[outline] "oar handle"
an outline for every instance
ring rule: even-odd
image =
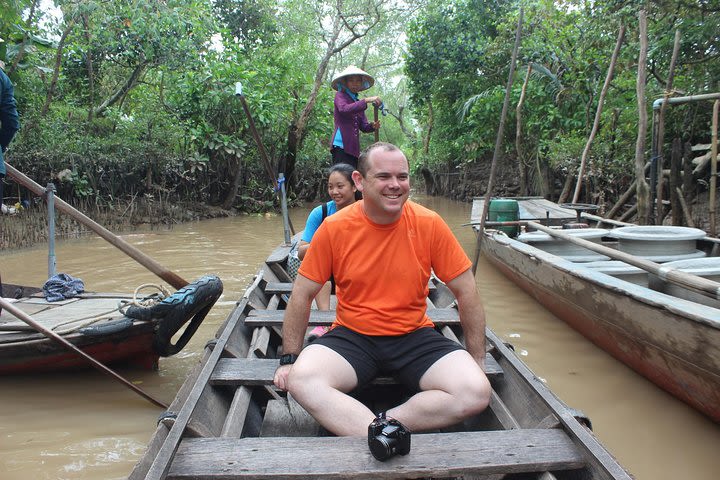
[[[166,404],[156,399],[138,387],[122,377],[115,372],[96,360],[56,333],[40,324],[29,315],[16,307],[11,303],[0,297],[0,306],[11,314],[32,327],[47,337],[53,340],[84,358],[95,368],[104,373],[112,377],[137,393],[144,398],[163,408],[169,408]]]
[[[374,105],[374,121],[376,125],[379,120],[379,113],[378,115],[379,110],[377,105]],[[379,142],[379,129],[375,129],[374,134],[374,138],[375,142]]]
[[[86,226],[113,245],[119,249],[178,290],[190,283],[185,280],[156,261],[85,215],[55,195],[55,204],[57,209],[68,215],[80,223]],[[10,177],[20,184],[27,188],[35,194],[41,197],[45,195],[45,189],[5,161],[6,170]]]

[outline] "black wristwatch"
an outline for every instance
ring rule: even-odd
[[[294,354],[284,354],[280,356],[280,365],[287,365],[294,364],[298,357],[298,355]]]

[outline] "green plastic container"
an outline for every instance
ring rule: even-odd
[[[500,198],[491,200],[489,208],[489,221],[507,222],[510,221],[518,221],[519,217],[519,206],[517,201],[512,199],[504,199]],[[519,226],[502,226],[497,228],[513,238],[517,237],[519,230]]]

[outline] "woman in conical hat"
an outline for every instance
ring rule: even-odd
[[[382,101],[378,96],[359,98],[358,93],[368,89],[373,86],[374,80],[372,76],[360,69],[351,65],[333,77],[331,85],[336,92],[334,103],[334,128],[331,140],[331,151],[333,164],[346,163],[357,169],[357,163],[360,152],[360,131],[369,133],[379,130],[380,122],[369,123],[365,114],[368,104],[381,105]]]

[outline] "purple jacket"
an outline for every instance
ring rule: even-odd
[[[360,131],[367,132],[375,131],[373,125],[369,123],[366,117],[365,112],[367,105],[364,100],[354,101],[346,92],[337,92],[334,101],[334,129],[330,141],[331,148],[338,128],[340,130],[345,152],[359,158],[360,150]]]

